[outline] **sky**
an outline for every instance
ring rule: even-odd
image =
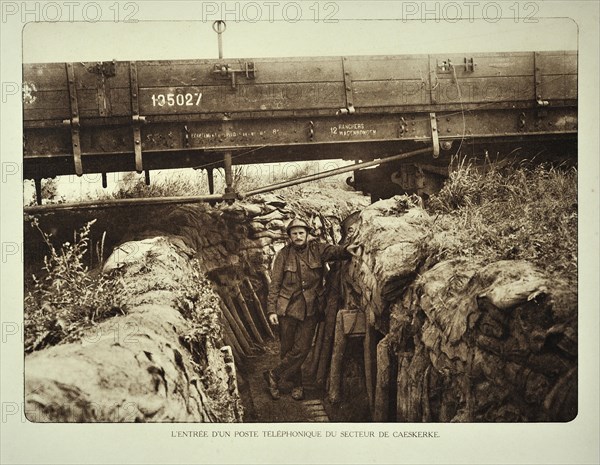
[[[283,21],[250,23],[227,21],[223,39],[224,56],[230,58],[403,54],[510,51],[577,50],[577,24],[568,18],[540,18],[536,24],[503,20],[493,23],[482,19],[452,23],[444,22],[388,20],[341,20],[336,23],[305,21],[291,23]],[[212,28],[212,21],[140,21],[136,23],[116,23],[112,22],[30,23],[23,29],[23,61],[27,63],[77,61],[188,59],[218,57],[217,35]]]

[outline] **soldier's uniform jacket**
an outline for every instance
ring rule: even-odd
[[[289,243],[277,253],[274,260],[267,304],[267,313],[275,313],[279,316],[289,316],[301,320],[308,316],[315,314],[324,291],[323,286],[323,276],[325,262],[329,261],[349,259],[351,255],[344,246],[325,244],[314,240],[308,242],[303,250],[299,251]]]

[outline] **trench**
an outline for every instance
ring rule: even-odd
[[[321,366],[320,381],[316,381],[318,364],[330,361],[312,352],[305,366],[305,399],[297,402],[291,399],[288,386],[282,384],[282,399],[276,402],[270,398],[262,375],[263,371],[275,365],[278,358],[277,330],[268,325],[265,312],[269,278],[269,267],[276,249],[285,242],[284,224],[296,213],[309,218],[320,228],[321,237],[335,240],[341,218],[367,203],[360,195],[344,209],[328,211],[318,202],[314,205],[289,205],[277,196],[264,196],[258,203],[210,206],[206,205],[183,206],[175,209],[144,207],[135,210],[115,209],[105,212],[57,212],[37,217],[40,229],[49,233],[56,249],[69,240],[73,242],[73,232],[91,220],[95,221],[90,234],[89,250],[84,260],[90,269],[107,269],[107,262],[145,260],[134,250],[143,248],[158,237],[187,248],[188,258],[193,257],[199,260],[201,272],[206,275],[218,299],[218,312],[223,333],[220,341],[215,341],[215,346],[228,346],[235,362],[235,380],[244,422],[280,422],[337,421],[351,418],[355,421],[369,421],[362,410],[354,409],[349,413],[327,402],[326,387],[327,367]],[[24,229],[26,246],[25,275],[30,276],[41,268],[41,259],[47,252],[47,247],[36,228],[30,227],[31,218],[27,218]],[[29,363],[25,373],[34,378],[35,363]],[[40,347],[32,355],[33,361],[49,347]],[[43,419],[52,419],[51,409],[44,407]],[[321,350],[323,335],[320,329],[321,344],[315,339],[315,350]]]
[[[66,212],[39,217],[41,229],[52,232],[54,241],[62,243],[83,223],[96,218],[88,256],[90,268],[143,260],[128,278],[135,289],[141,282],[152,285],[130,299],[141,312],[114,317],[148,327],[137,332],[144,347],[131,347],[118,340],[91,345],[74,341],[34,351],[26,357],[26,401],[43,412],[38,421],[198,421],[289,422],[380,422],[567,421],[577,414],[576,295],[550,291],[544,277],[526,263],[471,263],[455,259],[427,266],[427,250],[423,246],[431,219],[406,196],[368,205],[366,198],[349,193],[346,202],[333,201],[315,192],[300,201],[289,202],[275,195],[258,196],[255,203],[182,206],[174,209],[149,207],[90,215]],[[360,210],[358,242],[362,244],[361,255],[330,268],[326,316],[315,333],[312,350],[304,365],[305,400],[291,400],[289,385],[281,385],[283,396],[277,401],[270,399],[262,373],[278,360],[277,331],[268,325],[265,312],[271,262],[276,250],[285,243],[285,224],[295,213],[310,219],[320,240],[339,241],[341,220]],[[196,293],[211,290],[212,311],[220,323],[219,337],[184,338],[190,328],[179,310],[169,307],[170,294],[183,282],[201,280],[197,272],[209,278]],[[45,246],[32,228],[25,224],[25,275],[38,268]],[[117,407],[107,413],[88,408],[96,396],[114,396]],[[136,409],[132,416],[123,416],[124,399],[135,399]],[[58,406],[67,403],[81,405],[76,417]],[[79,356],[91,366],[82,369],[74,362]],[[143,369],[141,379],[131,374],[132,366]],[[192,306],[184,316],[206,309]],[[82,382],[81,373],[94,373]],[[44,368],[52,360],[52,374]],[[187,263],[193,259],[198,263],[195,269]],[[152,253],[160,259],[147,261]]]

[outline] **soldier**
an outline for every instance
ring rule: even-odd
[[[324,266],[327,261],[344,260],[352,258],[348,247],[326,244],[313,240],[308,242],[308,236],[311,229],[307,222],[300,219],[294,219],[287,225],[287,233],[291,242],[277,253],[273,262],[272,275],[267,304],[268,317],[271,324],[279,326],[281,362],[273,369],[264,372],[271,397],[275,400],[280,398],[279,381],[286,379],[293,383],[292,398],[301,401],[304,397],[301,368],[310,351],[312,341],[323,303],[324,291],[323,284]]]

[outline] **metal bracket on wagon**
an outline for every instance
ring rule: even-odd
[[[248,80],[255,79],[256,71],[254,62],[245,62],[240,64],[240,67],[236,69],[232,67],[228,64],[215,64],[214,67],[213,74],[226,78],[229,78],[231,81],[231,85],[232,89],[236,89],[236,75],[244,75]]]
[[[437,125],[437,119],[435,113],[430,113],[431,136],[432,138],[433,157],[438,159],[440,152],[439,135]]]

